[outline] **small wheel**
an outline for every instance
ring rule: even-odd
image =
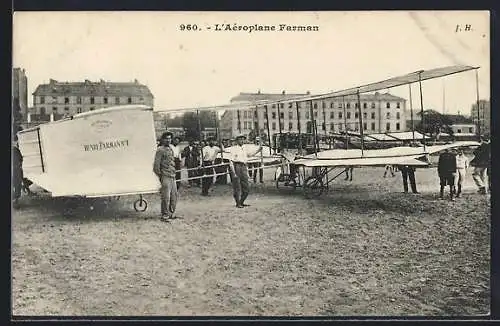
[[[148,206],[147,201],[142,198],[140,198],[134,202],[134,207],[135,211],[140,212],[144,212],[147,208]]]
[[[312,198],[316,198],[320,196],[323,192],[324,188],[323,182],[321,179],[314,176],[309,176],[304,182],[303,189],[304,187],[304,193],[305,197],[309,199]]]
[[[296,181],[288,174],[282,174],[277,178],[276,183],[276,188],[282,190],[280,189],[284,189],[290,191],[294,191],[296,188]]]

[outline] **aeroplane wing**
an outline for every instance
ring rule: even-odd
[[[463,65],[455,65],[425,70],[421,70],[403,75],[376,82],[360,86],[318,95],[307,95],[275,100],[265,100],[250,102],[226,104],[222,105],[204,106],[186,108],[182,108],[170,110],[161,110],[167,112],[200,111],[227,110],[241,110],[254,108],[269,105],[283,103],[290,103],[341,97],[346,96],[351,96],[390,88],[413,83],[430,79],[438,78],[479,68],[478,67]]]

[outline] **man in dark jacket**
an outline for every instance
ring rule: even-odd
[[[456,157],[448,148],[439,156],[438,165],[438,173],[440,180],[440,199],[444,199],[444,189],[447,184],[450,189],[450,200],[454,201],[455,188],[454,184],[456,183],[454,181],[457,168],[456,161]]]
[[[18,206],[18,201],[21,196],[21,193],[23,181],[23,173],[22,166],[23,158],[21,153],[15,142],[12,147],[12,151],[13,159],[12,165],[13,173],[12,184],[13,202],[14,206]]]
[[[190,186],[199,185],[200,183],[200,179],[191,179],[198,175],[196,168],[200,166],[200,152],[197,145],[195,141],[191,140],[188,146],[185,147],[181,155],[185,160],[185,165],[188,170],[188,178],[189,178],[188,182]]]
[[[475,182],[479,189],[478,192],[481,194],[486,194],[486,184],[485,182],[487,171],[491,169],[490,164],[491,146],[488,138],[481,138],[481,145],[473,152],[475,157],[471,160],[470,165],[474,167],[474,171],[472,175]],[[491,189],[491,178],[489,177],[490,173],[488,174],[489,189]]]

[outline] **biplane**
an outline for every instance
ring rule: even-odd
[[[135,211],[145,211],[148,205],[142,195],[159,192],[160,185],[158,179],[151,170],[157,145],[153,117],[153,108],[141,105],[129,105],[108,108],[82,113],[60,120],[44,124],[18,132],[18,144],[24,158],[23,167],[25,177],[48,192],[54,197],[116,197],[128,195],[140,195],[134,204]],[[361,127],[361,145],[359,149],[336,149],[320,151],[317,145],[317,126],[315,120],[311,120],[314,153],[295,157],[272,153],[270,146],[249,161],[259,163],[264,168],[282,167],[276,182],[293,189],[300,185],[304,188],[304,193],[308,196],[319,196],[333,179],[330,175],[334,169],[357,166],[395,165],[399,164],[425,166],[426,162],[418,159],[446,148],[461,146],[475,146],[480,144],[475,142],[467,142],[450,144],[439,147],[427,146],[424,138],[422,147],[396,147],[387,149],[369,150],[364,148],[364,135]],[[272,104],[309,102],[312,117],[312,101],[330,98],[357,95],[359,104],[359,94],[404,85],[472,70],[477,71],[478,67],[464,66],[453,66],[424,71],[424,70],[366,85],[321,95],[310,95],[271,101],[262,101],[203,107],[176,109],[175,112],[256,109]],[[315,173],[307,179],[303,173],[303,182],[297,182],[293,174],[286,174],[283,169],[293,167],[309,168]],[[358,104],[360,126],[362,126],[362,107]],[[228,158],[224,150],[220,155],[223,160]],[[258,146],[250,144],[245,146]]]

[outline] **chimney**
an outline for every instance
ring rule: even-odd
[[[258,88],[258,93],[256,94],[261,94],[261,90],[259,89]]]
[[[50,85],[55,85],[53,84],[57,83],[57,81],[53,79],[50,79],[49,81]]]
[[[283,90],[282,93],[282,95],[285,95],[285,90]]]
[[[310,91],[309,90],[305,93],[308,95],[310,95]]]
[[[87,79],[85,79],[85,84],[87,85],[91,83],[91,81]]]
[[[140,84],[139,83],[137,79],[134,79],[134,83],[136,84]]]
[[[105,80],[101,78],[100,81],[101,84],[105,84]]]

